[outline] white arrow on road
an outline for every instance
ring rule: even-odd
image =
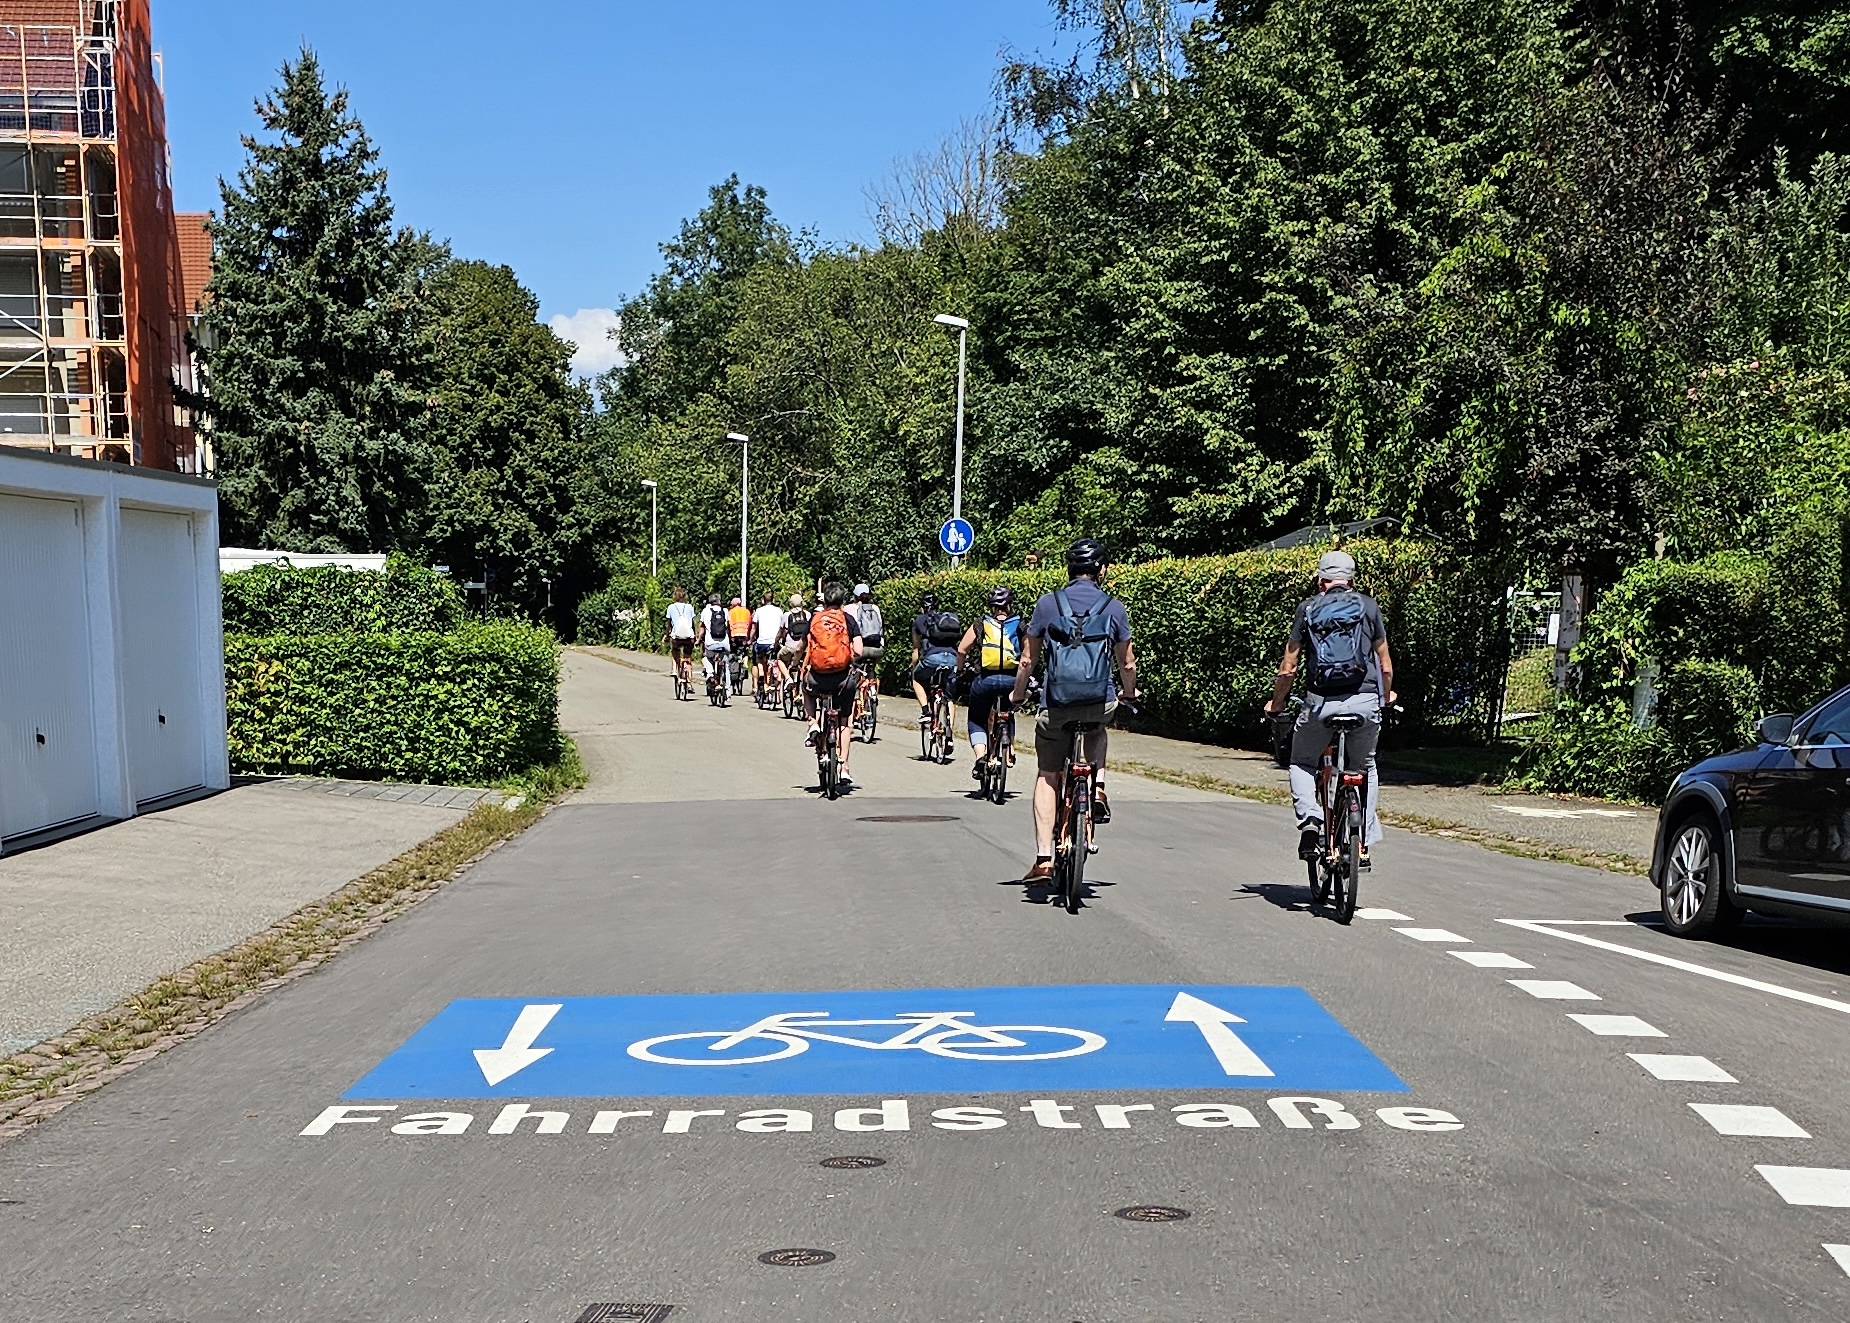
[[[519,1013],[502,1046],[492,1049],[475,1049],[474,1055],[488,1085],[494,1086],[549,1054],[553,1048],[534,1048],[533,1043],[561,1008],[563,1004],[528,1004]]]
[[[1230,1076],[1272,1077],[1276,1073],[1227,1025],[1245,1022],[1242,1018],[1183,991],[1178,991],[1164,1019],[1169,1022],[1190,1022],[1195,1024],[1225,1073]]]

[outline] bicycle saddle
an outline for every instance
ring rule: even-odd
[[[1364,724],[1365,719],[1361,714],[1351,713],[1340,713],[1324,718],[1324,724],[1332,728],[1350,730],[1357,729]]]

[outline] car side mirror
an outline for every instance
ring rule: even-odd
[[[1772,714],[1761,718],[1755,725],[1754,733],[1758,742],[1764,744],[1784,745],[1790,741],[1796,719],[1793,714]]]

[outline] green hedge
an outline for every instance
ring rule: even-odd
[[[465,605],[461,592],[449,577],[394,555],[382,572],[356,571],[332,567],[298,568],[265,564],[222,576],[223,621],[226,632],[253,635],[318,635],[359,633],[446,632],[456,628],[464,619]]]
[[[549,630],[524,624],[467,625],[451,633],[230,635],[225,639],[230,756],[236,772],[315,775],[452,784],[486,784],[557,758],[562,744],[557,722],[558,644]]]
[[[1210,741],[1262,744],[1261,707],[1269,697],[1294,609],[1312,590],[1315,565],[1323,546],[1282,551],[1157,561],[1109,569],[1106,587],[1126,603],[1135,633],[1147,727]],[[1404,735],[1483,737],[1501,688],[1505,655],[1501,638],[1504,593],[1500,581],[1424,542],[1367,540],[1350,546],[1360,565],[1358,586],[1379,599],[1396,661],[1396,685],[1407,713],[1397,724]],[[1026,601],[1065,582],[1061,572],[962,570],[884,582],[877,594],[893,640],[882,668],[887,681],[897,683],[910,661],[906,627],[926,590],[969,623],[992,585],[1009,584]]]

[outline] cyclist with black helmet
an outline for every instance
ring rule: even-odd
[[[975,674],[966,694],[968,735],[973,756],[972,778],[980,781],[987,756],[987,723],[992,708],[1000,701],[1009,712],[1008,698],[1012,690],[1022,651],[1023,622],[1014,608],[1014,590],[1000,585],[987,594],[988,613],[967,628],[956,650],[959,671],[969,666]]]
[[[1130,622],[1123,604],[1105,592],[1100,580],[1108,561],[1105,545],[1095,537],[1081,537],[1066,550],[1069,582],[1063,590],[1040,597],[1026,629],[1026,638],[1009,701],[1016,706],[1024,700],[1036,670],[1059,654],[1063,670],[1069,670],[1068,659],[1100,658],[1095,701],[1064,705],[1056,701],[1055,686],[1049,682],[1036,724],[1037,779],[1033,806],[1036,858],[1024,881],[1041,881],[1052,877],[1053,841],[1062,778],[1071,741],[1069,727],[1082,723],[1098,725],[1086,738],[1086,758],[1099,769],[1092,816],[1098,824],[1111,820],[1104,784],[1108,724],[1120,701],[1136,701],[1136,660]]]
[[[915,695],[920,705],[920,724],[929,724],[931,720],[931,691],[940,686],[949,686],[955,674],[958,642],[963,632],[962,622],[956,614],[941,610],[936,594],[928,593],[922,599],[920,612],[912,621],[913,663],[911,675]],[[954,706],[950,717],[955,722]]]

